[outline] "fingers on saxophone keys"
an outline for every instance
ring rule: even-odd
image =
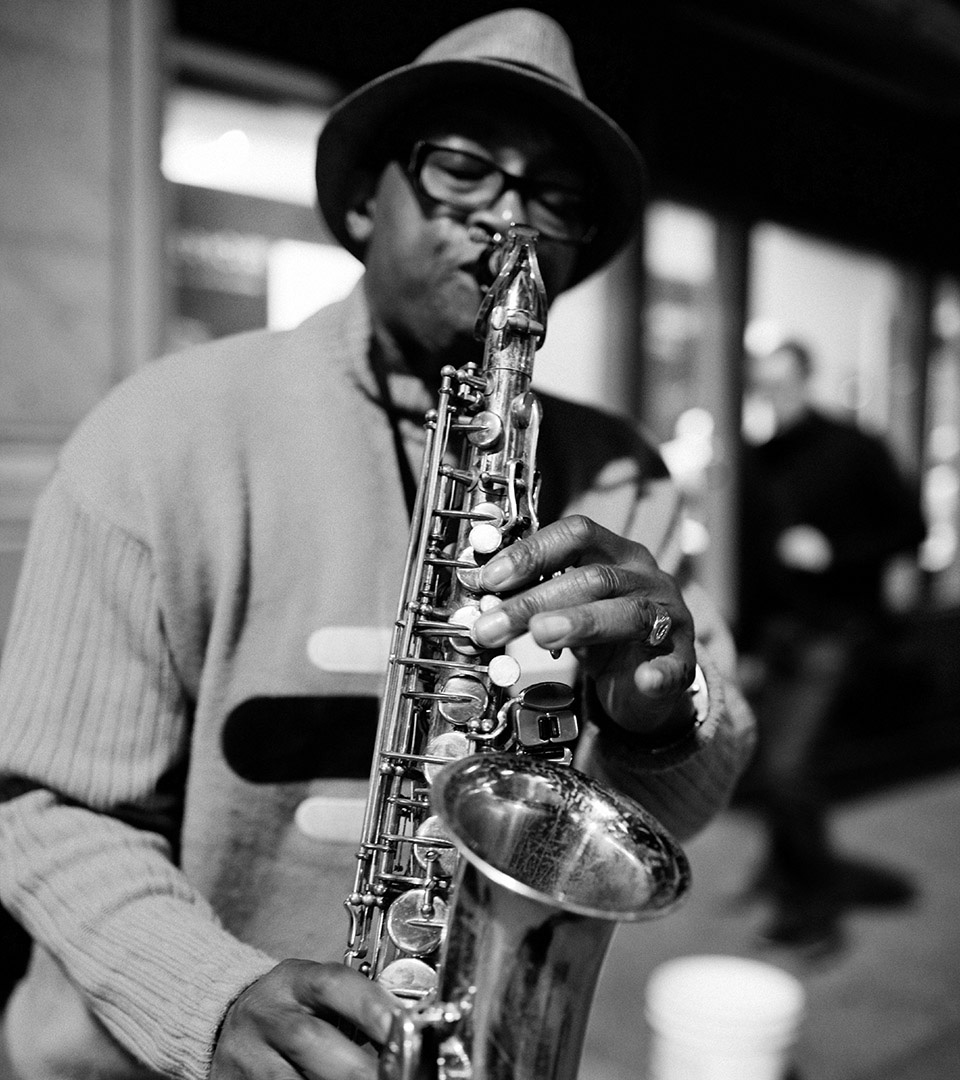
[[[473,638],[479,645],[490,648],[496,647],[505,644],[518,634],[519,630],[514,632],[513,623],[508,612],[501,607],[481,614],[473,624],[471,633]]]
[[[472,631],[475,642],[487,648],[503,645],[524,633],[527,629],[534,630],[534,619],[548,637],[557,640],[572,633],[573,625],[565,610],[582,597],[579,591],[569,589],[562,575],[542,582],[504,601],[497,607],[484,611],[473,625]],[[545,647],[550,647],[535,633],[535,640]]]
[[[480,580],[483,587],[493,592],[505,592],[538,582],[571,563],[570,544],[558,544],[559,523],[554,523],[541,530],[515,542],[491,559],[481,570]]]
[[[483,615],[473,624],[473,638],[480,644],[487,647],[496,647],[507,643],[522,634],[528,627],[535,641],[543,648],[562,648],[574,636],[575,622],[569,615],[559,612],[534,614],[528,622],[502,608]]]
[[[574,648],[604,643],[635,641],[639,632],[645,638],[649,633],[650,619],[647,615],[648,601],[635,596],[619,596],[566,606],[560,602],[551,604],[553,590],[543,586],[478,618],[473,628],[474,637],[480,644],[490,647],[505,644],[528,629],[537,644],[546,649]]]
[[[530,632],[537,644],[544,648],[556,649],[566,647],[574,648],[636,641],[638,625],[645,625],[642,612],[648,602],[633,595],[597,599],[563,609],[546,611],[532,616],[529,621]]]
[[[515,542],[485,565],[479,577],[484,588],[498,593],[534,583],[575,565],[583,565],[590,561],[614,564],[623,553],[620,548],[627,543],[582,515],[574,515],[551,523],[521,540]]]
[[[519,583],[522,578],[519,567],[515,562],[515,558],[507,554],[501,554],[483,566],[480,572],[480,582],[483,587],[493,592],[505,591],[513,585]]]
[[[545,648],[575,647],[641,640],[641,644],[661,653],[669,646],[673,622],[665,606],[643,597],[634,594],[599,599],[560,611],[553,611],[531,617],[529,625],[530,631],[538,644]]]

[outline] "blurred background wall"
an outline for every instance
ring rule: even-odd
[[[164,227],[159,159],[162,108],[161,5],[90,0],[72,3],[24,0],[5,0],[0,6],[0,169],[3,178],[0,200],[0,555],[0,621],[5,624],[32,505],[63,440],[76,423],[117,380],[157,354],[163,326],[161,237]]]

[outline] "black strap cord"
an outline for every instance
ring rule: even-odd
[[[371,365],[382,404],[390,426],[397,466],[407,508],[408,517],[411,521],[417,492],[417,483],[406,450],[400,425],[402,414],[396,405],[390,390],[380,350],[374,345],[371,358]]]

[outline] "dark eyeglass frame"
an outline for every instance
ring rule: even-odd
[[[512,173],[498,165],[493,159],[476,152],[427,140],[419,140],[413,145],[405,166],[405,172],[420,197],[435,205],[445,206],[455,211],[469,213],[485,210],[508,190],[515,190],[526,206],[537,201],[536,197],[544,188],[543,182],[534,177],[528,177]],[[500,185],[495,193],[487,201],[477,204],[467,201],[459,203],[433,194],[424,185],[422,176],[427,157],[433,151],[442,151],[458,154],[482,164],[500,177]],[[531,222],[525,222],[538,230],[543,239],[570,245],[584,246],[590,243],[597,231],[597,224],[593,220],[586,227],[582,237],[562,236],[543,229]],[[586,192],[554,182],[551,187],[582,197],[589,211],[594,204],[589,187]]]

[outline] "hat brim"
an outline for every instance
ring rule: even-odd
[[[317,145],[316,176],[319,207],[332,233],[348,251],[359,257],[362,252],[346,230],[346,212],[356,194],[365,163],[369,168],[373,149],[389,137],[391,123],[440,90],[446,96],[459,89],[475,93],[479,101],[487,90],[518,94],[523,100],[539,102],[561,131],[569,130],[571,142],[579,142],[591,157],[598,181],[597,206],[600,217],[596,233],[579,255],[572,284],[576,284],[608,262],[623,247],[635,229],[645,197],[645,169],[636,147],[616,123],[588,101],[575,97],[565,86],[533,70],[488,58],[414,64],[391,71],[360,88],[338,104],[321,130]]]

